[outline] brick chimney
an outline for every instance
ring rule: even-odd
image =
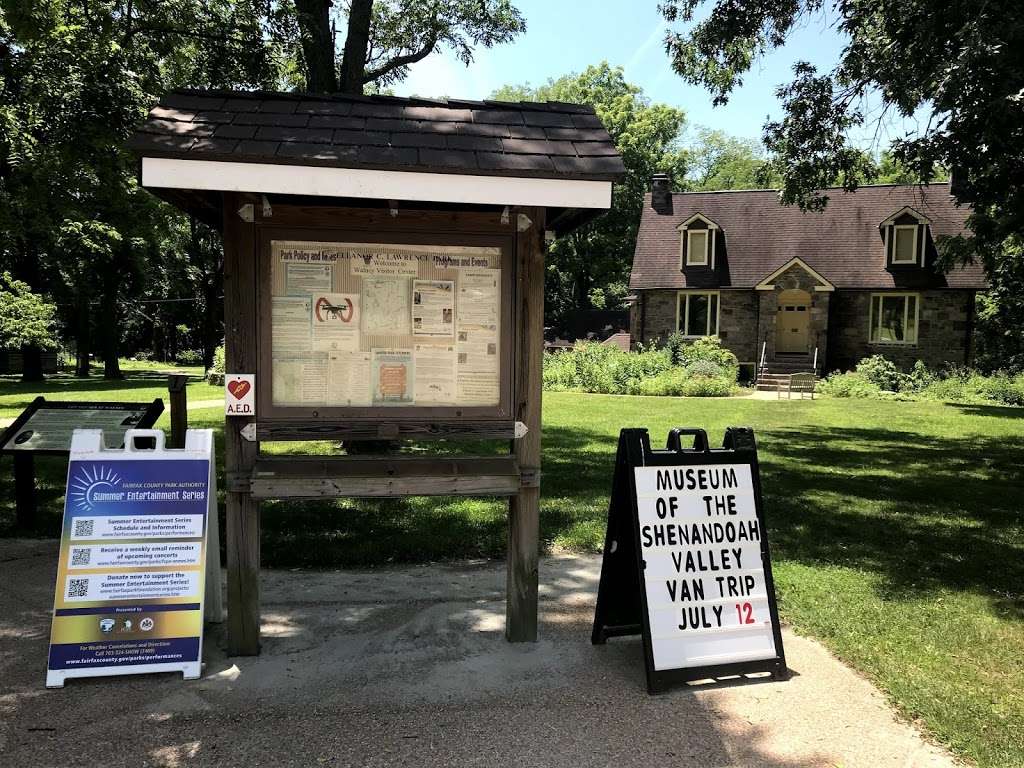
[[[671,187],[672,180],[670,175],[666,173],[657,173],[652,176],[651,186],[652,196],[652,208],[657,212],[663,214],[671,213],[673,209]]]

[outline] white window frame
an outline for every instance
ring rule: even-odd
[[[720,291],[710,290],[685,290],[677,292],[676,309],[676,321],[675,326],[677,331],[683,334],[684,338],[696,339],[711,336],[717,336],[720,328],[721,298]],[[715,309],[712,328],[712,313],[708,311],[708,319],[705,333],[690,333],[688,326],[689,314],[688,310],[689,296],[701,295],[709,297],[715,296]],[[679,325],[682,319],[683,325]]]
[[[868,343],[873,345],[890,346],[917,346],[920,332],[921,298],[920,293],[910,292],[896,293],[892,292],[870,293],[869,311]],[[875,298],[879,297],[879,316],[876,321],[881,322],[881,309],[885,298],[904,298],[904,334],[906,337],[909,315],[907,298],[915,297],[914,332],[914,339],[895,340],[873,340],[873,332],[875,328],[876,319],[874,315]]]
[[[709,228],[697,229],[692,229],[686,228],[686,241],[685,266],[707,266],[710,261],[711,239],[711,230]],[[694,260],[694,249],[692,246],[692,236],[695,234],[703,234],[705,239],[705,243],[702,256],[704,260]]]
[[[919,246],[918,239],[918,224],[901,224],[899,225],[893,225],[893,232],[892,255],[891,263],[895,265],[906,265],[917,264],[918,260],[918,250]],[[908,230],[912,230],[912,246],[910,259],[897,259],[898,250],[897,248],[898,240],[897,233],[901,230]]]

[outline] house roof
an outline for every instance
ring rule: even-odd
[[[625,171],[621,157],[591,106],[561,103],[431,100],[382,96],[316,95],[269,92],[203,91],[178,90],[163,96],[128,145],[142,157],[381,170],[398,170],[469,175],[612,181],[620,179]]]
[[[661,288],[712,287],[752,288],[796,257],[839,289],[872,289],[946,287],[981,289],[987,287],[981,265],[973,265],[942,275],[923,270],[887,270],[880,225],[899,210],[909,207],[931,220],[931,237],[964,233],[968,209],[956,207],[945,183],[925,185],[888,185],[864,186],[854,193],[829,189],[829,202],[823,213],[802,213],[797,207],[780,205],[776,190],[729,191],[704,193],[676,193],[671,196],[671,207],[661,212],[652,209],[650,194],[645,197],[630,281],[630,290]],[[680,269],[680,235],[676,227],[697,214],[715,221],[722,231],[716,249],[718,269],[694,268]]]

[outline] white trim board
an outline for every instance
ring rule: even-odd
[[[612,182],[568,179],[551,179],[338,168],[330,167],[158,158],[143,157],[142,162],[142,187],[262,193],[457,203],[607,209],[611,204]]]
[[[776,286],[771,282],[793,266],[799,266],[813,278],[822,284],[814,287],[814,291],[827,292],[835,291],[834,285],[798,257],[794,257],[774,271],[755,286],[755,290],[772,290]]]

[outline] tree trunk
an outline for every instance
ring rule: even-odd
[[[334,43],[329,14],[332,3],[328,0],[295,0],[295,5],[303,54],[306,65],[306,90],[313,93],[331,93],[337,91],[337,81],[334,57]],[[353,8],[360,3],[368,0],[354,0]]]
[[[343,93],[361,95],[363,91],[366,59],[372,16],[373,0],[352,0],[349,13],[347,32],[341,67],[340,88]]]
[[[78,320],[75,332],[76,344],[76,377],[88,377],[90,373],[90,351],[91,345],[90,332],[89,295],[79,295],[77,311]]]
[[[44,380],[42,365],[42,352],[41,348],[35,345],[26,346],[22,347],[22,382],[40,382]]]
[[[123,375],[120,369],[118,356],[121,333],[117,303],[119,280],[116,273],[112,272],[104,279],[104,292],[101,304],[101,319],[100,326],[104,329],[103,334],[102,345],[104,360],[104,379],[122,379]]]

